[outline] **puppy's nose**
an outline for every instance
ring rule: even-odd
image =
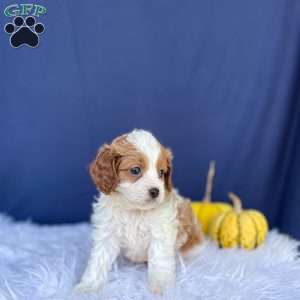
[[[153,197],[153,199],[157,197],[158,197],[159,193],[159,189],[157,188],[151,188],[150,190],[149,188],[149,193],[152,199]]]

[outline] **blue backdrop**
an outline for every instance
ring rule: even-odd
[[[175,156],[174,182],[184,195],[197,199],[202,196],[208,163],[212,159],[217,160],[217,173],[213,199],[226,200],[228,191],[234,191],[242,197],[245,206],[262,210],[267,216],[271,225],[300,238],[300,137],[299,66],[300,44],[300,2],[289,0],[215,1],[137,0],[41,1],[28,2],[39,3],[47,8],[47,13],[36,18],[45,25],[45,31],[40,37],[40,45],[35,50],[26,46],[15,49],[10,46],[8,34],[0,29],[0,90],[0,210],[19,219],[29,219],[44,223],[61,223],[88,220],[95,191],[86,169],[101,144],[136,127],[150,130],[165,144],[171,147]],[[13,19],[1,13],[0,28]],[[8,4],[25,2],[2,0],[0,7],[2,12]]]

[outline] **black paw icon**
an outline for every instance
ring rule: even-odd
[[[4,28],[6,33],[11,34],[10,41],[12,47],[16,48],[20,46],[25,45],[32,47],[37,47],[39,43],[39,34],[43,33],[45,29],[43,23],[36,23],[35,17],[29,16],[25,19],[22,17],[18,16],[14,18],[13,23],[7,23]]]

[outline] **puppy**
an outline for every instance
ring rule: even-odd
[[[189,201],[184,200],[172,187],[172,155],[170,150],[163,147],[151,133],[143,130],[135,130],[113,140],[110,145],[106,144],[100,149],[95,159],[90,165],[90,174],[98,190],[102,192],[93,206],[92,222],[93,228],[92,236],[93,244],[87,266],[76,289],[80,291],[93,291],[103,287],[113,263],[120,254],[135,262],[148,262],[148,279],[150,290],[155,293],[161,293],[164,289],[173,285],[175,281],[176,267],[175,256],[178,249],[184,254],[203,241],[203,236],[200,225],[193,213]]]

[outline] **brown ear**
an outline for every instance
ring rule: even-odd
[[[96,158],[90,165],[89,169],[91,177],[97,188],[101,190],[104,194],[110,194],[116,187],[118,183],[117,167],[119,156],[111,145],[107,145],[102,146],[99,151]]]
[[[172,174],[173,166],[172,161],[173,157],[172,153],[170,149],[165,149],[165,153],[167,162],[167,170],[165,174],[165,181],[166,187],[168,191],[171,191],[173,186],[172,179]]]

